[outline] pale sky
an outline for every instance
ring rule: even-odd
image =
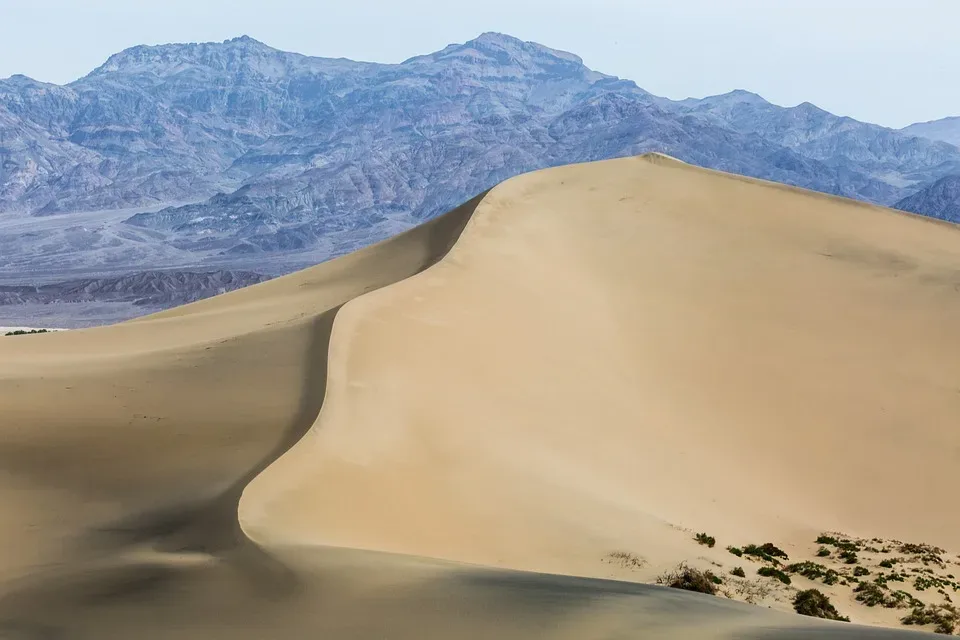
[[[808,100],[832,112],[895,127],[960,113],[959,0],[323,0],[0,0],[0,79],[18,72],[48,82],[65,83],[86,74],[115,52],[133,45],[222,40],[246,34],[277,48],[306,54],[391,63],[470,39],[485,31],[497,31],[576,53],[593,69],[635,81],[648,91],[671,98],[702,97],[740,88],[758,93],[771,101],[788,107]]]

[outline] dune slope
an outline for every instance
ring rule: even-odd
[[[658,155],[541,171],[508,181],[451,213],[397,238],[297,274],[114,327],[0,340],[0,632],[12,637],[258,638],[263,637],[647,637],[880,637],[877,630],[813,621],[713,598],[599,578],[642,580],[692,554],[689,528],[741,543],[773,539],[797,546],[820,531],[903,538],[960,549],[960,511],[941,507],[955,501],[960,467],[960,340],[952,330],[960,319],[960,231],[952,226],[780,186],[701,170]],[[610,567],[609,554],[622,549],[644,559],[646,574]]]

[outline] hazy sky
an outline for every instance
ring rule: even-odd
[[[744,87],[778,104],[793,105],[807,100],[839,114],[892,126],[960,114],[960,45],[957,36],[960,14],[959,0],[487,0],[148,0],[0,0],[0,78],[19,72],[40,80],[64,83],[86,74],[111,54],[132,45],[173,42],[216,41],[247,34],[277,48],[315,55],[392,62],[470,39],[485,31],[499,31],[579,54],[593,69],[631,79],[651,92],[673,98],[700,97]]]

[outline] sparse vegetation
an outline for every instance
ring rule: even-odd
[[[819,557],[828,557],[831,555],[831,551],[826,547],[825,546],[821,546],[818,550],[817,555]]]
[[[716,543],[715,537],[711,536],[706,533],[700,533],[696,534],[695,539],[700,545],[704,545],[713,548]]]
[[[822,564],[806,561],[805,562],[795,563],[786,567],[787,572],[797,574],[812,580],[821,580],[827,585],[832,585],[837,583],[840,577],[837,571],[826,567]]]
[[[923,607],[924,603],[905,591],[897,590],[890,593],[889,597],[883,602],[883,607],[890,608]]]
[[[737,556],[738,557],[742,557],[743,555],[743,550],[737,547],[732,546],[728,546],[727,549],[730,553]]]
[[[873,607],[879,605],[883,605],[885,600],[885,595],[883,590],[878,584],[867,582],[862,582],[853,590],[856,594],[856,600],[869,607]]]
[[[742,567],[735,567],[735,568],[731,570],[731,574],[738,577],[745,578],[746,575]]]
[[[898,550],[902,553],[914,556],[925,565],[934,564],[940,567],[946,567],[946,562],[941,556],[945,553],[944,549],[932,545],[924,544],[902,543]]]
[[[624,568],[637,569],[644,567],[647,563],[645,559],[632,553],[625,551],[615,551],[608,554],[606,559],[610,562],[618,565]]]
[[[755,604],[761,602],[769,596],[772,591],[772,589],[768,580],[745,580],[737,581],[735,585],[735,593],[741,597],[746,603]]]
[[[773,567],[765,567],[767,566],[759,568],[757,574],[765,577],[774,578],[788,585],[792,582],[791,578],[784,572]]]
[[[846,564],[857,564],[859,561],[859,559],[856,552],[852,550],[843,550],[839,555],[840,558],[843,559]]]
[[[832,546],[842,551],[852,551],[854,552],[861,551],[861,547],[859,543],[843,538],[822,534],[817,538],[816,543],[819,544]]]
[[[818,590],[814,589],[800,591],[795,597],[793,602],[794,610],[801,615],[840,621],[849,622],[849,618],[841,615],[832,604],[827,596]]]
[[[865,576],[870,574],[870,571],[864,567],[858,566],[854,570],[854,576],[860,577]]]
[[[885,568],[893,568],[893,565],[898,561],[895,559],[885,559],[879,563],[879,566]]]
[[[50,333],[47,329],[36,329],[32,330],[17,330],[5,333],[4,336],[11,336],[28,335]]]
[[[662,574],[657,579],[657,583],[668,587],[712,595],[716,595],[717,591],[718,578],[709,570],[704,571],[689,566],[685,563],[681,563],[675,570]]]
[[[952,605],[931,605],[925,607],[921,606],[915,607],[910,614],[900,620],[905,625],[916,625],[920,626],[935,625],[935,633],[952,635],[960,621],[960,612]]]

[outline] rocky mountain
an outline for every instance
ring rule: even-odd
[[[149,271],[121,277],[76,280],[35,286],[0,286],[0,305],[39,304],[65,304],[86,302],[129,303],[141,307],[160,308],[179,305],[265,281],[267,277],[251,272],[221,271],[212,272],[166,272]]]
[[[517,173],[555,165],[659,150],[691,163],[884,204],[893,204],[948,175],[960,174],[960,148],[909,129],[898,131],[834,115],[807,103],[785,109],[746,91],[678,102],[654,96],[632,82],[590,70],[576,55],[490,32],[474,40],[392,65],[311,57],[280,51],[245,36],[220,43],[138,46],[114,55],[87,76],[63,87],[16,76],[0,83],[0,279],[22,284],[24,274],[37,273],[50,282],[60,271],[100,278],[127,270],[179,268],[246,269],[275,274],[325,259],[401,231]]]
[[[960,117],[949,117],[938,120],[914,124],[904,128],[900,131],[908,135],[946,142],[960,147]]]
[[[895,208],[902,210],[956,223],[960,223],[960,175],[951,175],[939,179],[929,186],[907,197],[896,203]]]

